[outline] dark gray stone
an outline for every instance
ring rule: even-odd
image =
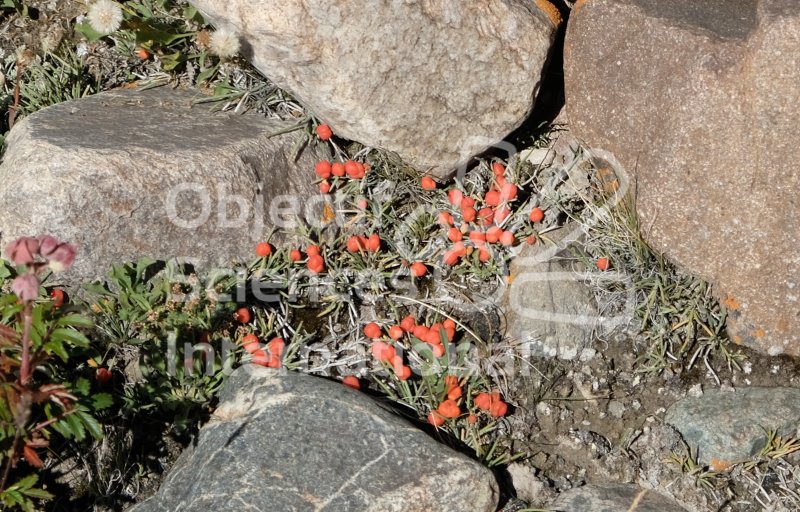
[[[615,484],[607,485],[589,485],[567,491],[561,494],[549,508],[555,512],[688,512],[684,508],[674,501],[653,491],[643,489],[635,485]]]
[[[796,57],[800,41],[800,12],[796,0],[582,0],[576,3],[569,21],[564,52],[567,107],[572,131],[591,146],[612,152],[635,178],[636,204],[647,241],[674,262],[712,283],[728,311],[728,329],[733,341],[772,354],[800,355],[800,208],[796,193],[800,188],[800,171],[795,161],[800,132],[792,128],[800,125],[800,61]]]
[[[155,496],[133,508],[135,512],[178,511],[300,511],[313,510],[330,512],[463,510],[495,512],[499,490],[491,472],[479,464],[446,447],[361,393],[334,382],[298,373],[285,372],[249,365],[235,370],[221,390],[220,405],[207,425],[201,430],[197,443],[182,454]]]
[[[716,469],[721,469],[731,464],[752,458],[765,446],[765,431],[777,430],[780,435],[797,435],[800,424],[800,388],[741,388],[734,391],[712,389],[697,397],[686,397],[669,408],[664,420],[677,429],[692,449],[697,451],[700,463],[711,464]]]
[[[176,257],[206,266],[254,256],[254,247],[277,222],[289,227],[271,208],[285,208],[282,198],[296,203],[295,211],[303,214],[310,197],[320,197],[313,184],[315,162],[327,154],[307,147],[296,162],[291,157],[297,134],[270,135],[290,125],[255,114],[210,113],[208,105],[191,106],[199,93],[162,88],[150,90],[117,90],[61,104],[37,112],[16,125],[7,139],[8,148],[0,168],[0,230],[3,244],[21,235],[51,234],[79,245],[78,259],[64,279],[69,282],[105,276],[112,264],[148,256],[160,259]],[[246,208],[243,216],[233,199],[226,202],[224,198],[237,198]]]

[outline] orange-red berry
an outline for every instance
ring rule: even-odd
[[[307,264],[307,268],[312,272],[317,274],[323,272],[325,268],[324,262],[323,258],[319,255],[312,255],[314,256],[309,256]]]
[[[256,247],[256,253],[259,257],[264,258],[269,257],[272,253],[272,245],[266,242],[261,242]]]
[[[461,211],[461,215],[464,219],[465,222],[473,222],[478,215],[478,212],[473,207],[469,206],[465,208],[463,207],[464,203],[461,203],[462,206]]]
[[[436,427],[442,426],[445,422],[445,418],[436,412],[431,412],[427,418],[428,423]]]
[[[400,327],[406,332],[411,332],[415,328],[416,324],[416,320],[412,315],[408,315],[400,322]]]
[[[610,267],[610,262],[608,258],[606,257],[601,257],[596,261],[596,265],[599,270],[604,271],[608,270]]]
[[[323,179],[327,179],[331,176],[332,168],[331,164],[328,160],[324,160],[316,163],[315,171],[318,176]]]
[[[331,167],[331,171],[332,175],[339,177],[343,177],[345,175],[346,171],[345,166],[343,163],[339,162],[334,162]]]
[[[342,383],[343,385],[356,390],[360,390],[361,386],[360,380],[356,377],[352,375],[348,375],[343,378]]]
[[[411,265],[411,272],[413,276],[419,278],[424,276],[428,273],[428,269],[426,265],[420,262],[417,262]]]
[[[368,250],[372,252],[377,252],[380,250],[381,242],[381,238],[376,234],[372,234],[367,241],[366,245]]]
[[[364,335],[371,339],[381,338],[382,334],[382,330],[378,324],[374,322],[369,322],[363,329]]]
[[[544,219],[544,213],[542,209],[538,207],[535,207],[530,213],[529,217],[530,221],[535,223],[540,222]]]
[[[431,177],[430,176],[426,176],[422,178],[420,182],[421,186],[424,190],[430,190],[428,191],[434,190],[437,188],[437,184],[435,180]]]
[[[514,233],[510,231],[504,231],[500,237],[500,243],[507,247],[513,246],[516,240]]]
[[[487,192],[485,196],[484,201],[487,205],[492,206],[498,206],[500,203],[500,192],[494,190],[490,190],[492,191]]]
[[[251,333],[242,337],[241,343],[246,351],[251,354],[261,349],[259,341],[257,336]]]
[[[392,325],[389,329],[389,335],[391,339],[395,340],[399,340],[403,337],[404,333],[404,329],[401,326],[397,325]]]
[[[56,288],[51,291],[50,296],[52,300],[52,307],[58,309],[64,304],[66,295],[64,291],[60,289]]]
[[[325,124],[320,124],[316,129],[317,136],[324,141],[328,141],[333,135],[332,130],[329,125]]]
[[[455,189],[448,190],[448,199],[451,204],[457,207],[460,205],[464,197],[463,193],[459,190]]]
[[[250,322],[252,317],[250,312],[248,308],[242,307],[235,312],[234,317],[238,322],[245,324]]]

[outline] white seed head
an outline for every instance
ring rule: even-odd
[[[209,45],[212,52],[221,58],[230,58],[238,54],[241,48],[241,45],[239,37],[235,32],[227,28],[220,28],[211,34]]]
[[[87,18],[90,25],[97,32],[105,35],[113,33],[119,29],[123,20],[123,15],[121,7],[118,3],[111,0],[98,0],[88,9]]]

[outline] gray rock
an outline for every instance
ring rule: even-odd
[[[219,406],[206,426],[202,428],[196,444],[185,451],[168,474],[157,494],[134,508],[135,512],[175,511],[306,510],[324,510],[328,512],[462,510],[495,511],[498,499],[498,489],[492,473],[479,464],[446,447],[361,393],[334,382],[298,373],[288,373],[250,365],[235,370],[221,390]]]
[[[646,490],[634,485],[616,484],[606,485],[589,485],[564,492],[548,507],[555,511],[576,512],[688,512],[684,508],[674,501],[662,495],[650,490]]]
[[[326,155],[307,147],[296,162],[290,159],[296,135],[269,136],[288,125],[256,115],[211,114],[207,106],[190,106],[197,93],[160,88],[147,91],[118,90],[60,104],[33,114],[15,126],[7,140],[8,147],[0,169],[0,228],[3,244],[20,235],[51,234],[80,245],[77,263],[65,278],[68,282],[105,276],[112,264],[149,256],[159,259],[178,257],[205,266],[254,256],[254,244],[263,240],[272,224],[291,225],[270,209],[288,207],[282,200],[294,201],[301,215],[311,196],[319,197],[313,186],[315,162]]]
[[[590,346],[598,317],[598,312],[591,292],[563,250],[570,243],[574,242],[575,228],[570,226],[548,233],[549,241],[543,240],[535,245],[525,247],[512,263],[510,271],[511,283],[506,290],[502,302],[505,315],[508,336],[529,346],[531,355],[553,357],[569,360],[577,358],[585,347]]]
[[[594,0],[577,2],[570,18],[565,45],[565,76],[567,107],[573,132],[591,146],[611,151],[636,178],[636,203],[648,243],[685,268],[714,284],[728,311],[728,328],[733,340],[771,354],[800,355],[800,222],[800,204],[797,200],[800,172],[795,162],[800,133],[792,127],[800,126],[800,61],[794,57],[800,44],[800,15],[796,0]]]
[[[531,503],[538,503],[544,501],[551,491],[545,482],[539,479],[532,468],[519,463],[512,463],[506,468],[511,479],[517,497],[526,502]]]
[[[677,429],[692,449],[697,451],[700,462],[719,468],[753,457],[765,446],[765,430],[777,430],[780,435],[796,435],[800,419],[800,389],[790,388],[741,388],[733,392],[717,389],[706,390],[702,396],[685,398],[670,407],[666,414],[665,421]]]
[[[373,0],[273,0],[265,3],[252,0],[195,0],[191,1],[214,25],[231,27],[244,37],[244,55],[275,83],[290,91],[338,134],[368,145],[393,151],[418,169],[442,176],[506,136],[529,116],[560,18],[552,3],[545,0],[424,0],[377,2]]]

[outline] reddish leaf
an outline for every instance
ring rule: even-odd
[[[23,453],[24,457],[28,464],[34,467],[39,468],[43,467],[43,463],[34,449],[26,445],[23,449]]]

